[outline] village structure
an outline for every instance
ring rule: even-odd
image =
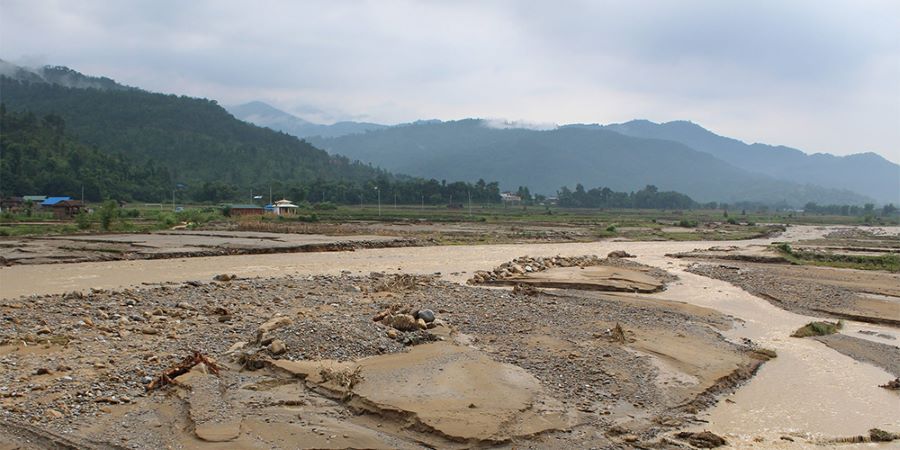
[[[291,216],[297,213],[299,206],[286,199],[282,199],[269,204],[262,206],[254,204],[233,204],[229,206],[231,216],[245,216],[271,214],[278,216]]]
[[[81,200],[75,200],[70,197],[66,196],[51,197],[38,195],[27,195],[20,197],[16,196],[0,199],[0,212],[7,212],[16,213],[30,208],[34,211],[52,212],[54,218],[62,220],[74,218],[78,214],[86,207]]]

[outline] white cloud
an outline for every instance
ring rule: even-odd
[[[554,123],[546,123],[532,122],[524,120],[511,120],[496,118],[492,118],[488,119],[482,119],[482,123],[488,128],[501,129],[517,129],[540,130],[552,130],[558,128],[558,125]]]
[[[317,120],[366,120],[393,124],[425,118],[504,117],[528,123],[620,122],[639,117],[659,121],[688,119],[731,137],[843,154],[872,150],[900,162],[900,17],[900,3],[892,1],[769,1],[737,3],[708,0],[615,2],[611,1],[427,2],[399,1],[263,1],[254,3],[223,1],[0,0],[0,58],[61,64],[151,90],[214,98],[227,105],[258,99]]]

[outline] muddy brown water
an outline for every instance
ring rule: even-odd
[[[683,271],[690,262],[664,257],[668,254],[719,245],[766,244],[766,240],[728,242],[617,242],[390,248],[328,253],[245,255],[162,260],[150,260],[0,267],[0,297],[6,298],[100,288],[109,289],[152,283],[207,280],[220,273],[232,273],[242,277],[273,277],[291,275],[336,274],[346,270],[358,275],[372,272],[440,273],[450,281],[463,282],[476,270],[486,270],[519,256],[571,256],[587,254],[603,255],[614,250],[625,250],[638,256],[637,261],[672,271],[682,278],[667,290],[654,296],[711,308],[732,316],[744,322],[725,334],[734,340],[749,338],[778,353],[778,357],[766,364],[752,380],[724,401],[704,413],[702,418],[710,422],[701,428],[726,435],[737,445],[761,436],[768,442],[779,442],[781,436],[814,437],[839,437],[864,434],[873,426],[900,433],[900,395],[877,387],[893,377],[882,369],[856,361],[813,340],[789,338],[790,333],[813,318],[783,310],[728,283],[699,276]],[[822,236],[828,230],[814,227],[794,227],[777,240],[809,239]],[[848,322],[848,330],[871,329],[871,325]]]

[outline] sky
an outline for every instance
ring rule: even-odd
[[[64,65],[87,74],[102,76],[152,91],[211,98],[224,105],[259,100],[319,124],[351,119],[390,124],[426,119],[450,120],[471,117],[519,121],[540,126],[570,123],[615,123],[636,119],[693,121],[719,134],[746,141],[792,146],[806,151],[845,154],[872,151],[900,163],[900,1],[839,0],[745,1],[712,0],[474,1],[458,0],[304,1],[156,0],[140,1],[0,0],[0,58],[24,65]]]

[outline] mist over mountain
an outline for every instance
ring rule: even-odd
[[[229,112],[237,118],[260,126],[269,128],[303,138],[312,136],[331,137],[337,137],[350,134],[362,133],[366,131],[386,128],[387,126],[373,123],[346,121],[339,122],[329,125],[318,124],[310,122],[259,101],[255,101],[239,105],[225,107]]]
[[[845,156],[837,156],[823,153],[809,154],[790,147],[761,144],[747,144],[738,140],[718,135],[696,124],[686,121],[676,121],[664,123],[656,123],[644,120],[635,120],[625,123],[608,125],[603,127],[629,136],[670,140],[682,143],[692,148],[712,155],[739,168],[767,175],[780,180],[819,185],[825,187],[850,190],[873,198],[882,203],[900,203],[900,166],[874,153],[861,153]]]
[[[494,127],[479,118],[445,122],[435,121],[421,122],[335,138],[311,138],[310,142],[329,151],[378,165],[387,169],[416,176],[469,180],[480,177],[499,181],[504,189],[514,189],[520,185],[530,187],[533,192],[553,194],[562,186],[606,186],[616,190],[637,190],[649,184],[684,193],[699,201],[756,201],[770,203],[782,202],[798,206],[810,201],[821,203],[863,203],[871,199],[853,192],[779,180],[736,167],[710,155],[674,141],[633,137],[600,127],[570,126],[547,130]]]
[[[37,68],[26,68],[0,59],[0,75],[21,81],[53,84],[67,87],[83,89],[114,90],[133,90],[134,88],[122,85],[109,78],[88,76],[64,66],[45,66]]]

